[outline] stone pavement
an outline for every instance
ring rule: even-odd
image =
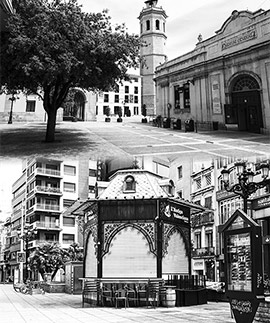
[[[46,124],[33,122],[29,123],[0,124],[0,159],[25,158],[38,155],[53,158],[64,158],[62,156],[91,158],[96,160],[100,155],[104,158],[132,156],[165,156],[171,159],[186,156],[194,159],[224,158],[233,156],[237,158],[247,158],[251,156],[270,157],[270,135],[265,135],[231,131],[206,131],[197,133],[171,129],[154,127],[148,123],[142,124],[140,118],[124,118],[123,123],[117,123],[113,117],[111,123],[105,123],[103,118],[95,122],[61,122],[56,125],[56,141],[52,143],[44,143]]]
[[[222,302],[218,303],[212,302],[202,305],[186,307],[176,307],[168,308],[164,307],[154,308],[125,308],[90,307],[87,303],[85,308],[81,308],[81,295],[57,294],[44,294],[28,295],[14,292],[12,284],[0,285],[0,323],[27,323],[31,322],[36,323],[74,323],[78,322],[83,323],[144,323],[161,322],[185,323],[189,322],[212,323],[231,323],[236,322],[231,317],[229,304]]]

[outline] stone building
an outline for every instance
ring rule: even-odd
[[[196,122],[198,129],[216,129],[220,128],[259,133],[270,133],[270,105],[269,101],[270,67],[270,58],[269,54],[270,44],[270,10],[265,11],[261,9],[254,12],[234,10],[231,15],[222,25],[215,35],[205,40],[199,35],[197,44],[194,50],[160,65],[156,69],[157,114],[167,117],[179,118],[182,122],[191,118]]]
[[[154,78],[156,67],[166,61],[165,46],[167,37],[166,36],[166,20],[167,16],[163,8],[157,6],[157,0],[145,1],[146,7],[141,12],[138,18],[140,21],[140,36],[142,43],[140,54],[142,59],[140,74],[142,77],[142,105],[146,110],[147,115],[152,115],[156,114],[156,95]]]

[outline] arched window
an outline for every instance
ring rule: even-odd
[[[124,181],[123,192],[135,192],[136,188],[136,183],[134,177],[130,175],[128,175],[125,179]]]
[[[160,30],[160,21],[158,20],[156,20],[156,30]]]
[[[150,30],[150,20],[147,20],[146,23],[146,30]]]
[[[259,86],[256,80],[252,77],[248,75],[243,75],[245,76],[240,77],[235,83],[232,90],[234,92],[244,91],[253,90],[259,89]]]

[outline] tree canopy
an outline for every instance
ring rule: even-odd
[[[119,80],[128,78],[128,69],[138,67],[140,42],[138,36],[129,34],[124,24],[113,27],[107,11],[99,13],[84,13],[76,0],[14,0],[15,13],[8,18],[7,31],[1,35],[1,50],[0,54],[1,74],[1,86],[12,90],[17,89],[38,95],[43,101],[43,105],[47,115],[47,123],[46,142],[54,141],[55,135],[56,114],[66,97],[69,89],[76,87],[88,90],[105,90],[114,87]]]

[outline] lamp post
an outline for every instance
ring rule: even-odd
[[[259,164],[255,164],[250,162],[244,161],[239,161],[234,164],[236,168],[237,173],[238,183],[234,184],[235,185],[230,186],[229,179],[229,175],[232,169],[233,168],[229,169],[225,166],[221,172],[225,190],[228,192],[232,192],[242,197],[244,204],[244,212],[247,213],[247,202],[250,195],[254,193],[260,188],[267,187],[265,186],[270,185],[269,171],[270,167],[269,162],[264,162]],[[254,182],[254,176],[260,174],[261,174],[262,180],[258,182]]]
[[[24,276],[22,271],[21,275],[22,279],[23,277],[23,281],[29,279],[28,263],[29,251],[29,242],[33,240],[37,234],[37,229],[35,228],[30,228],[29,225],[25,225],[22,230],[20,228],[18,231],[18,238],[22,240],[24,247],[22,251],[24,250],[25,252],[25,259],[26,275]]]
[[[8,99],[11,101],[11,105],[9,117],[8,124],[12,124],[13,114],[13,110],[14,100],[15,102],[18,98],[19,97],[15,96],[17,93],[16,91],[12,91],[12,95],[11,98]]]

